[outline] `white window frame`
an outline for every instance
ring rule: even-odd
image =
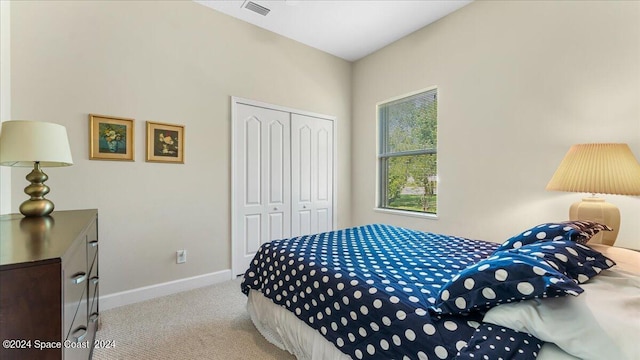
[[[381,136],[383,136],[381,129],[380,106],[388,103],[419,94],[435,90],[439,100],[440,94],[440,90],[437,85],[418,90],[388,99],[376,103],[376,189],[375,194],[376,198],[374,211],[384,213],[403,216],[431,219],[438,219],[440,192],[438,188],[436,200],[437,204],[437,210],[436,214],[423,212],[386,208],[382,207],[382,186],[384,186],[381,162]],[[435,152],[425,152],[419,151],[415,154],[422,153],[438,153],[438,146],[436,146]],[[439,178],[439,168],[437,171]]]

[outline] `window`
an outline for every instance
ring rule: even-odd
[[[378,203],[380,208],[432,214],[437,214],[437,88],[427,90],[382,103],[378,105],[379,133],[379,152],[378,156],[379,182],[379,199]]]

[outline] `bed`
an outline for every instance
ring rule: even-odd
[[[248,296],[247,309],[256,327],[268,341],[302,359],[539,359],[562,359],[591,358],[588,352],[614,354],[616,359],[638,359],[640,351],[629,334],[637,334],[640,329],[640,278],[633,268],[640,255],[631,251],[584,245],[594,233],[606,228],[563,223],[546,223],[527,230],[500,244],[414,230],[381,224],[373,224],[335,231],[274,241],[262,245],[245,274],[240,290]],[[583,320],[569,322],[574,326],[562,326],[565,313]],[[619,307],[620,311],[610,311],[607,301]],[[616,266],[616,258],[627,267]],[[611,290],[622,295],[611,297]]]

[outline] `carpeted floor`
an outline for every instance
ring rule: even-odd
[[[246,296],[240,292],[240,278],[215,285],[108,310],[101,313],[102,328],[97,334],[97,340],[113,341],[114,347],[107,349],[95,349],[93,359],[98,360],[125,359],[148,360],[193,359],[231,360],[260,359],[295,360],[294,356],[267,342],[254,327],[245,308]]]

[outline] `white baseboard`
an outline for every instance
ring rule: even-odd
[[[211,273],[177,280],[153,285],[111,294],[100,296],[99,303],[101,311],[135,303],[180,292],[211,285],[233,279],[231,269]]]

